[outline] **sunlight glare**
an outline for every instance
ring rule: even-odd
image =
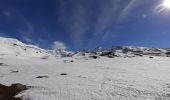
[[[164,0],[163,5],[164,7],[169,8],[170,8],[170,0]]]

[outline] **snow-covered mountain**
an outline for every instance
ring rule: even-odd
[[[101,47],[98,47],[92,50],[85,50],[78,52],[75,53],[70,51],[63,50],[57,49],[59,50],[48,50],[40,48],[37,46],[25,44],[16,39],[8,38],[6,38],[0,37],[0,54],[3,55],[9,55],[22,56],[39,57],[64,57],[81,56],[87,56],[91,55],[100,56],[104,56],[112,58],[115,57],[126,57],[131,56],[129,57],[136,56],[164,56],[169,57],[170,55],[170,49],[166,48],[167,49],[153,48],[142,47],[126,46],[115,46],[108,49],[105,49]]]
[[[3,55],[8,55],[19,56],[23,56],[36,57],[51,56],[53,55],[50,54],[45,50],[33,45],[28,45],[23,43],[16,39],[8,38],[6,38],[0,37],[0,54]]]
[[[115,57],[126,57],[130,56],[130,57],[134,56],[132,57],[139,56],[158,56],[169,57],[170,55],[170,51],[169,49],[155,48],[142,47],[128,46],[113,46],[113,47],[106,49],[104,49],[100,47],[91,51],[90,53],[95,54],[93,55],[103,56],[112,57],[110,58]]]
[[[37,47],[39,46],[25,44],[20,41],[16,39],[8,38],[0,37],[0,54],[3,55],[11,55],[16,56],[37,57],[41,57],[45,59],[45,58],[50,57],[66,57],[70,56],[69,57],[73,55],[73,52],[62,50],[48,50]]]

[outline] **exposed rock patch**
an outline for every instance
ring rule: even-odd
[[[38,76],[35,78],[48,78],[48,76]]]
[[[11,70],[11,73],[18,73],[20,71],[16,70]]]
[[[90,58],[97,59],[100,57],[98,56],[92,55],[94,56],[89,56]]]
[[[152,58],[154,57],[150,57],[148,58]]]
[[[68,74],[66,73],[62,73],[59,75],[63,75],[63,76]]]
[[[62,62],[67,63],[73,63],[75,61],[73,60],[65,60]]]
[[[0,66],[8,66],[8,65],[4,63],[0,63]]]
[[[21,100],[23,99],[19,97],[15,97],[17,94],[27,89],[28,88],[24,85],[17,83],[18,84],[13,84],[10,86],[6,86],[2,84],[0,84],[0,100]]]

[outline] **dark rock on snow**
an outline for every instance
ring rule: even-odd
[[[16,97],[15,96],[19,93],[27,89],[26,85],[23,85],[18,83],[16,84],[12,84],[11,86],[7,86],[0,84],[0,100],[22,100],[22,98]]]
[[[48,76],[38,76],[35,78],[48,78]]]

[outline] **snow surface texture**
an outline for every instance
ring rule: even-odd
[[[37,47],[29,48],[33,46],[26,45],[15,40],[7,39],[0,38],[0,63],[4,63],[0,65],[0,83],[6,85],[10,85],[14,83],[20,83],[28,86],[31,88],[18,95],[25,100],[170,100],[170,62],[170,58],[161,56],[154,56],[151,59],[150,56],[122,57],[109,58],[101,56],[97,59],[89,57],[92,54],[86,54],[83,57],[81,53],[78,53],[72,57],[62,58],[57,58],[49,57],[46,59],[42,59],[42,56],[47,55],[52,55],[48,53],[44,50]],[[39,50],[43,53],[38,54],[33,50]],[[20,44],[20,46],[14,46],[10,43]],[[23,50],[22,47],[27,47],[28,51]],[[20,52],[19,53],[18,56],[16,56],[16,52]],[[163,48],[163,52],[165,52]]]

